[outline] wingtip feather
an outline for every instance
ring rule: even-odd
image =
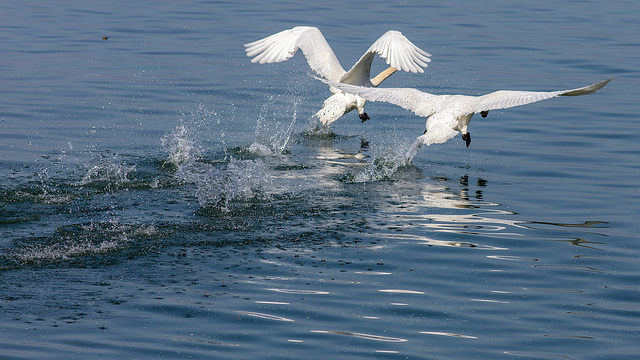
[[[606,86],[615,76],[613,76],[606,80],[598,82],[588,86],[568,91],[559,96],[578,96],[591,94],[596,92],[600,90]]]

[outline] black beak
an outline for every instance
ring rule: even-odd
[[[462,138],[466,143],[466,147],[468,148],[471,142],[471,137],[469,132],[462,134]]]
[[[361,123],[362,123],[370,119],[366,112],[362,113],[364,114],[359,114],[359,118],[361,119]]]

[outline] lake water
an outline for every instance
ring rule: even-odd
[[[638,247],[640,188],[638,105],[640,74],[640,6],[637,1],[537,1],[526,4],[508,1],[389,2],[286,2],[65,1],[53,2],[7,0],[0,7],[0,359],[175,358],[524,359],[634,359],[640,357],[640,251]],[[369,121],[362,124],[354,111],[331,125],[331,133],[317,133],[313,116],[329,93],[325,85],[311,78],[302,53],[280,64],[253,65],[241,45],[296,25],[319,26],[347,70],[387,29],[399,30],[433,56],[424,74],[396,73],[382,85],[412,87],[438,94],[454,93],[477,95],[501,89],[547,91],[579,87],[617,76],[603,91],[584,97],[555,99],[472,119],[473,142],[468,150],[460,138],[419,150],[411,164],[401,165],[400,157],[423,132],[425,119],[390,104],[368,103]],[[376,59],[374,72],[385,67]]]

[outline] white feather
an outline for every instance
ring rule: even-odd
[[[298,26],[244,45],[247,55],[253,58],[251,62],[266,63],[272,63],[285,61],[294,56],[298,49],[302,51],[310,67],[318,76],[331,81],[349,84],[367,86],[374,86],[371,82],[371,65],[375,54],[379,54],[392,67],[405,71],[417,73],[424,72],[423,67],[427,67],[431,55],[411,43],[401,32],[390,30],[377,39],[349,71],[345,71],[319,29],[314,27]],[[324,106],[330,107],[321,109],[317,114],[332,114],[331,116],[319,117],[324,126],[330,124],[344,114],[356,108],[360,114],[364,113],[365,100],[357,96],[340,96],[336,97],[332,96],[325,101]],[[346,109],[337,116],[336,109]],[[390,72],[385,76],[389,76],[394,72]]]
[[[524,105],[561,96],[577,96],[591,94],[601,89],[609,83],[613,77],[606,80],[587,86],[570,90],[565,90],[546,92],[514,91],[502,90],[481,96],[449,95],[434,95],[410,88],[371,88],[338,83],[318,78],[332,87],[364,98],[370,101],[382,101],[391,103],[412,111],[417,115],[427,117],[425,134],[420,137],[424,144],[442,143],[453,137],[459,131],[467,135],[467,127],[471,118],[474,114]]]

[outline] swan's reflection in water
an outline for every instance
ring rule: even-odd
[[[389,206],[378,213],[379,224],[374,233],[380,238],[407,241],[417,241],[426,245],[437,246],[463,247],[492,250],[509,250],[510,243],[514,240],[547,241],[560,241],[572,245],[594,249],[598,249],[597,245],[604,243],[586,239],[595,236],[607,236],[596,229],[607,227],[607,223],[598,221],[587,221],[573,224],[522,220],[515,212],[504,209],[501,204],[485,200],[484,190],[488,185],[488,181],[481,178],[472,180],[466,175],[459,178],[459,189],[453,190],[455,182],[447,179],[436,179],[437,182],[422,182],[418,194],[413,201],[398,198],[389,201]]]
[[[318,160],[313,177],[315,186],[336,190],[335,180],[340,179],[344,187],[362,185],[363,196],[372,191],[381,196],[367,196],[373,200],[376,211],[367,213],[367,222],[373,231],[368,235],[387,240],[414,241],[427,245],[458,247],[493,250],[509,250],[510,240],[559,241],[572,245],[594,249],[601,243],[586,239],[595,236],[606,236],[596,230],[607,227],[607,223],[598,221],[583,221],[575,224],[523,219],[520,215],[487,198],[486,191],[492,186],[486,178],[465,174],[452,179],[442,175],[426,179],[423,174],[425,170],[409,164],[398,167],[397,162],[408,151],[401,144],[383,154],[375,154],[366,141],[360,140],[360,147],[355,141],[337,142],[325,140],[314,143],[312,147],[313,157]],[[364,183],[357,180],[365,178]],[[347,192],[355,190],[350,187]],[[353,200],[352,205],[359,201]]]

